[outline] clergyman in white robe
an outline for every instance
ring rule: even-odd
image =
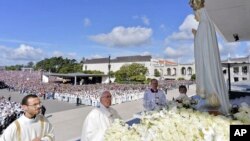
[[[36,138],[41,136],[41,140],[44,141],[53,141],[55,140],[54,133],[52,126],[52,125],[44,116],[40,115],[38,115],[34,118],[30,119],[28,118],[24,115],[23,115],[15,121],[10,124],[1,136],[0,141],[31,141]]]

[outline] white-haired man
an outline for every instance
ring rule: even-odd
[[[81,141],[100,141],[104,140],[104,135],[107,128],[111,126],[112,122],[117,118],[121,118],[120,117],[116,111],[112,108],[110,107],[112,102],[112,96],[110,92],[109,91],[105,91],[101,94],[100,99],[100,107],[98,108],[93,109],[87,116],[83,124],[82,134],[81,139]]]

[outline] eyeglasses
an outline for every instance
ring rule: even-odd
[[[26,105],[29,106],[33,107],[37,107],[40,106],[38,107],[42,106],[42,103],[39,103],[31,105]]]

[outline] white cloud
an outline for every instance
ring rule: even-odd
[[[219,39],[219,47],[220,55],[222,59],[227,59],[225,58],[231,57],[233,58],[239,56],[237,53],[238,48],[241,46],[241,43],[228,43],[224,41],[220,41]]]
[[[179,31],[181,32],[174,32],[170,37],[170,39],[175,40],[180,40],[193,39],[193,37],[191,33],[192,32],[183,31]]]
[[[31,46],[23,44],[22,44],[17,48],[13,48],[2,46],[0,46],[0,56],[1,60],[2,60],[0,65],[6,65],[21,64],[25,64],[30,61],[37,61],[43,58],[45,55],[41,49],[39,48],[35,48]]]
[[[89,57],[90,59],[101,58],[106,58],[103,56],[98,54],[94,54],[96,55],[93,55]]]
[[[197,29],[198,25],[198,22],[194,19],[194,15],[188,15],[185,19],[184,21],[179,27],[178,31],[173,33],[165,39],[165,45],[167,46],[165,50],[166,57],[176,59],[174,58],[179,58],[180,61],[184,60],[183,61],[185,62],[189,60],[193,60],[193,53],[194,55],[193,46],[193,40],[189,40],[194,38],[191,31],[193,29],[191,28]],[[233,57],[239,56],[237,53],[239,49],[238,47],[242,46],[239,44],[241,43],[227,43],[219,37],[218,38],[218,42],[220,54],[221,58],[224,59],[228,57],[228,56]]]
[[[240,58],[247,57],[245,55],[237,54],[235,54],[234,58]]]
[[[170,59],[168,60],[173,60],[177,61],[181,63],[189,63],[194,62],[194,49],[193,40],[190,40],[194,38],[194,37],[192,33],[192,28],[197,29],[198,25],[198,22],[194,19],[194,15],[190,14],[184,20],[180,26],[179,25],[178,31],[174,32],[169,36],[165,38],[164,42],[166,47],[164,52],[165,54],[165,58]]]
[[[135,46],[139,46],[144,44],[149,43],[150,39],[152,35],[152,29],[148,28],[144,28],[139,26],[137,27],[128,27],[126,28],[122,26],[120,26],[113,28],[113,30],[109,33],[105,34],[101,34],[92,36],[90,36],[90,39],[98,43],[113,47],[122,47]]]
[[[142,56],[147,55],[151,55],[151,53],[147,51],[144,52],[140,55],[144,55]]]
[[[185,63],[190,63],[194,62],[194,53],[193,44],[178,44],[178,46],[169,46],[165,48],[164,52],[165,54],[165,58],[168,60],[172,60],[176,62]]]
[[[59,51],[54,51],[52,54],[53,57],[57,57],[64,56],[64,53],[63,53]]]
[[[145,25],[150,25],[150,21],[149,20],[146,16],[142,16],[141,19]]]
[[[0,54],[0,59],[1,57],[0,61],[1,59],[1,63],[2,65],[5,61],[3,60],[7,60],[8,56],[11,52],[11,49],[4,46],[0,46],[0,51],[1,49]]]
[[[133,16],[133,19],[140,19],[143,23],[145,25],[149,26],[150,25],[150,21],[148,17],[146,16]]]
[[[165,52],[167,56],[167,57],[172,58],[177,58],[183,55],[183,53],[178,51],[179,50],[176,50],[170,47],[167,47],[165,50]]]
[[[195,19],[193,14],[191,14],[187,16],[182,24],[180,25],[179,30],[182,31],[191,31],[192,28],[197,29],[198,25],[198,23]]]
[[[27,44],[31,45],[44,46],[49,47],[47,46],[51,46],[54,44],[44,42],[30,41],[21,40],[13,39],[0,38],[0,41],[3,42],[15,43],[22,44]]]
[[[38,60],[42,58],[40,57],[44,55],[42,50],[39,48],[35,48],[31,46],[23,44],[21,44],[20,47],[12,50],[11,51],[8,58],[10,59],[17,60]]]
[[[192,32],[192,28],[197,29],[198,25],[198,22],[194,19],[194,15],[190,14],[191,15],[188,15],[180,26],[179,29],[179,31],[177,32],[172,33],[172,35],[168,36],[165,40],[165,42],[169,43],[170,41],[175,40],[187,40],[192,39],[194,38]]]
[[[66,56],[68,56],[68,58],[75,59],[77,55],[75,52],[70,52],[69,54],[68,52]]]
[[[84,21],[84,26],[86,27],[91,26],[91,22],[89,18],[85,18]]]
[[[182,58],[189,57],[193,56],[193,47],[187,44],[185,45],[180,45],[177,47],[166,47],[164,53],[165,53],[167,58],[173,58],[171,59]]]
[[[246,42],[246,47],[245,51],[247,55],[250,55],[250,42]]]
[[[250,47],[250,42],[248,42],[246,43],[247,47]]]

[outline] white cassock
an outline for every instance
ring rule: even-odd
[[[41,136],[41,140],[44,141],[53,141],[55,140],[54,135],[54,130],[51,123],[43,116],[41,115],[37,115],[35,118],[31,119],[28,118],[23,115],[15,121],[10,124],[4,132],[0,139],[0,141],[31,141],[36,138]]]
[[[110,127],[114,119],[119,118],[121,118],[120,117],[116,111],[112,108],[111,107],[107,108],[100,104],[100,108],[96,108],[91,111],[87,116],[83,124],[82,135],[81,137],[81,141],[102,141],[104,140],[104,136],[106,129]]]

